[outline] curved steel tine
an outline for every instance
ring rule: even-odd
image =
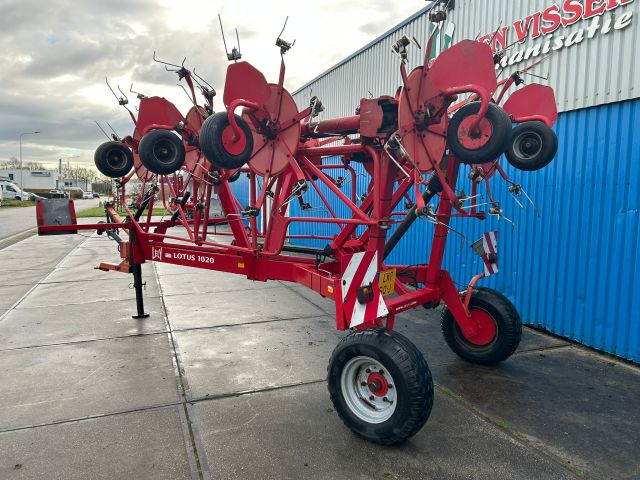
[[[278,36],[279,39],[282,35],[286,27],[288,19],[288,16],[286,16],[284,24],[282,29],[279,35]]]
[[[107,76],[105,76],[105,81],[108,87],[118,102],[118,104],[122,106],[126,106],[127,103],[128,105],[128,99],[124,93],[120,88],[119,85],[117,87],[123,96],[122,97],[118,97],[118,96],[113,89],[109,83],[108,80]]]
[[[195,66],[192,72],[190,72],[194,75],[192,77],[196,82],[201,89],[202,87],[201,81],[203,83],[212,90],[215,90],[212,85],[199,75],[196,72]]]
[[[118,96],[112,88],[109,82],[108,83],[108,78],[109,77],[105,76],[105,81],[108,87],[116,99],[119,100]]]
[[[222,23],[220,14],[218,14],[219,22],[221,30],[221,33],[225,50],[225,54],[227,55],[227,58],[229,55],[227,47]]]
[[[109,140],[111,140],[111,138],[105,131],[101,126],[95,119],[94,122],[102,132],[108,139]]]
[[[158,63],[171,66],[177,68],[182,68],[183,65],[178,65],[163,61],[156,58],[156,53],[154,49],[153,56],[153,60]],[[186,61],[186,56],[185,59]]]
[[[123,92],[119,86],[118,84],[117,87],[120,92],[126,101],[128,102],[128,98],[124,92]]]
[[[214,87],[202,77],[196,73],[196,68],[194,67],[192,72],[194,76],[204,83],[213,90]]]
[[[489,46],[493,46],[493,43],[497,35],[502,27],[503,22],[504,21],[500,20],[498,28],[496,30],[490,40]]]
[[[186,89],[183,84],[180,83],[175,85],[181,87],[184,92],[187,96],[192,104],[198,109],[198,107],[197,103],[195,103],[193,99],[189,93]]]
[[[137,98],[140,100],[141,100],[148,97],[145,95],[140,92],[134,91],[133,88],[133,83],[132,81],[130,88],[130,92],[136,94]]]
[[[121,137],[118,134],[108,121],[104,122],[107,124],[114,134],[115,135],[119,138]]]
[[[522,193],[526,196],[525,197],[534,208],[538,217],[542,216],[541,215],[541,213],[538,207],[523,188],[521,188]]]

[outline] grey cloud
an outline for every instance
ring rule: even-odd
[[[105,98],[95,100],[78,95],[85,87],[109,95],[103,80],[105,75],[121,83],[122,89],[128,92],[130,83],[148,96],[161,91],[171,101],[184,104],[186,98],[176,85],[178,78],[151,60],[155,49],[161,59],[178,63],[187,55],[186,67],[194,68],[217,89],[216,108],[220,107],[227,62],[225,57],[216,16],[212,17],[202,30],[174,29],[166,24],[166,10],[155,0],[85,0],[78,2],[67,0],[0,0],[0,119],[0,160],[17,154],[19,133],[41,129],[42,135],[25,138],[25,159],[44,161],[54,160],[68,149],[79,151],[83,160],[90,161],[95,147],[105,139],[92,120],[109,121],[120,134],[131,133],[132,125],[127,113],[114,102],[105,107]],[[292,17],[284,36],[288,40],[298,39],[295,50],[287,56],[286,86],[294,88],[304,83],[362,45],[363,41],[339,48],[327,48],[322,36],[301,19]],[[230,17],[243,18],[238,11],[246,6],[218,2],[221,9],[229,11],[225,25],[229,47],[236,43],[234,29],[237,22],[244,57],[263,71],[270,82],[276,81],[279,58],[274,42],[284,18],[278,13],[260,23],[239,23]],[[336,15],[351,16],[357,11],[363,12],[350,30],[361,40],[360,31],[372,36],[379,34],[406,15],[399,15],[400,6],[381,0],[366,2],[358,0],[347,7],[337,0],[332,0],[312,8]],[[131,105],[136,104],[135,95],[130,94]],[[352,33],[343,31],[346,39]]]

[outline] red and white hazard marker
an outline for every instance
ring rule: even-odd
[[[484,270],[485,276],[489,276],[498,273],[497,252],[497,238],[498,234],[497,230],[492,232],[485,232],[483,235],[483,252],[482,258],[484,265]]]
[[[366,323],[371,323],[376,319],[388,315],[388,310],[379,288],[377,280],[378,270],[378,252],[359,252],[352,256],[342,277],[341,287],[343,310],[349,328],[353,328]],[[360,303],[357,298],[358,289],[370,285],[373,291],[373,298],[366,303]]]

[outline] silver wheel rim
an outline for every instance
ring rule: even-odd
[[[360,419],[368,423],[377,424],[387,421],[394,414],[397,403],[396,386],[393,378],[382,364],[375,359],[365,356],[360,356],[349,360],[342,370],[340,382],[343,397],[350,411]],[[375,388],[380,384],[382,388]]]
[[[543,141],[541,136],[537,132],[528,130],[521,133],[513,140],[513,149],[517,156],[524,159],[530,159],[539,155],[543,148]],[[524,142],[530,142],[530,145],[525,145]]]

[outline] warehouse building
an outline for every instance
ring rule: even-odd
[[[62,175],[56,170],[40,170],[0,169],[0,178],[5,178],[9,181],[16,183],[18,186],[22,185],[24,191],[39,194],[48,192],[51,190],[60,188],[62,181]]]
[[[640,138],[640,66],[640,2],[629,0],[458,0],[449,2],[448,17],[436,39],[435,53],[462,39],[478,39],[505,53],[497,67],[501,79],[538,61],[545,59],[523,76],[524,82],[548,84],[555,89],[560,116],[555,128],[560,144],[556,159],[546,169],[531,173],[518,171],[503,162],[510,177],[523,186],[538,208],[523,202],[522,209],[509,195],[506,184],[495,178],[492,187],[512,225],[506,219],[456,220],[452,226],[466,238],[458,243],[453,233],[445,262],[454,279],[464,286],[480,269],[479,260],[467,245],[486,231],[500,231],[500,273],[481,282],[506,294],[516,305],[525,323],[618,356],[640,363],[640,295],[634,294],[640,265]],[[429,5],[293,93],[300,109],[307,107],[312,96],[320,97],[326,109],[319,119],[353,115],[361,97],[393,95],[401,82],[398,57],[393,55],[390,46],[404,34],[417,38],[423,49],[434,24],[429,22]],[[417,264],[426,262],[433,225],[418,221],[394,251],[389,263]],[[317,224],[292,224],[290,234],[332,234],[319,231]],[[420,65],[424,52],[413,45],[409,57],[409,68]],[[366,191],[367,179],[360,169],[357,184],[359,193]],[[322,202],[310,192],[304,198],[312,207]],[[310,246],[325,246],[322,240],[298,240]],[[303,215],[299,205],[292,201],[291,215]]]

